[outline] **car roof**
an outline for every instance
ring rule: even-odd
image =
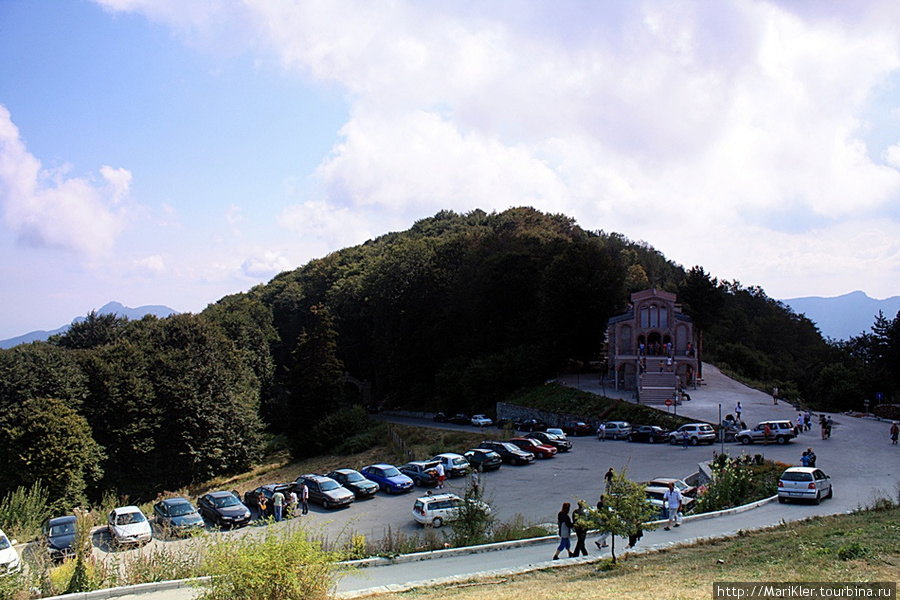
[[[121,507],[119,507],[112,510],[117,514],[121,514],[141,512],[139,507],[132,505]]]
[[[173,498],[169,498],[163,500],[159,503],[164,505],[169,506],[181,504],[191,504],[188,500],[182,497],[177,497]]]
[[[52,518],[48,521],[48,526],[53,526],[61,524],[69,523],[77,521],[77,517],[73,515],[64,516]]]
[[[372,465],[369,466],[384,469],[389,468],[395,466],[387,463],[376,463]]]
[[[437,500],[455,499],[459,499],[460,497],[453,493],[443,493],[439,494],[435,494],[422,496],[417,499],[425,502],[429,502]]]
[[[812,473],[821,469],[814,467],[809,467],[795,466],[787,468],[784,473],[791,472]]]
[[[221,491],[216,491],[210,492],[206,495],[216,498],[224,497],[228,495],[233,495],[232,492],[224,490],[219,490]]]
[[[332,471],[333,473],[346,474],[344,475],[350,474],[356,472],[356,470],[355,469],[345,468],[339,468],[341,469],[336,469]]]
[[[457,453],[442,453],[435,455],[435,459],[439,457],[455,458],[462,457],[462,455]]]

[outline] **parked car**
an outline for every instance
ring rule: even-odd
[[[502,465],[502,457],[495,451],[488,449],[476,448],[465,452],[464,456],[473,469],[480,471],[487,471],[499,469]]]
[[[703,443],[713,444],[716,440],[716,433],[711,425],[703,423],[690,423],[681,426],[676,430],[669,434],[669,441],[672,445],[683,443],[683,434],[687,431],[689,443],[694,446]]]
[[[472,416],[470,421],[472,425],[480,427],[492,426],[493,422],[490,418],[483,414],[477,414]]]
[[[605,435],[607,439],[627,439],[629,434],[632,432],[632,426],[629,422],[621,421],[610,421],[605,423]]]
[[[468,414],[462,413],[458,413],[446,420],[452,424],[463,425],[467,425],[471,424],[471,418]]]
[[[572,449],[572,444],[566,437],[547,432],[541,432],[540,431],[527,433],[524,437],[536,440],[543,444],[554,446],[558,452],[567,452]]]
[[[736,439],[744,445],[756,442],[765,442],[765,429],[767,424],[769,427],[769,441],[774,441],[779,444],[784,444],[796,437],[796,433],[793,423],[788,420],[778,420],[774,421],[765,421],[758,424],[755,428],[742,430],[736,434]]]
[[[436,485],[438,481],[437,469],[438,461],[411,461],[398,468],[401,473],[412,479],[415,485],[421,487],[430,487]]]
[[[507,442],[487,440],[482,442],[478,448],[495,451],[500,456],[502,461],[511,464],[519,464],[521,465],[531,463],[534,459],[534,454],[523,450],[514,444]]]
[[[433,421],[441,423],[446,421],[447,419],[445,413],[441,412],[437,412],[433,417]]]
[[[563,424],[562,430],[567,434],[575,436],[590,435],[595,434],[595,429],[588,424],[582,421],[571,421]]]
[[[653,443],[665,441],[669,432],[658,426],[643,425],[636,428],[633,428],[631,433],[628,436],[628,442],[642,442]]]
[[[778,499],[782,504],[788,500],[802,499],[810,500],[817,504],[824,498],[833,498],[833,489],[831,479],[821,469],[813,467],[790,467],[780,477],[778,483]]]
[[[183,534],[203,529],[205,525],[204,520],[194,505],[182,496],[159,501],[154,505],[153,514],[155,522],[161,527],[174,534]]]
[[[335,480],[323,475],[306,474],[297,478],[293,488],[299,493],[304,482],[308,489],[309,501],[319,504],[325,509],[336,508],[348,506],[355,501],[355,494],[342,486]]]
[[[9,540],[4,532],[0,529],[0,575],[3,575],[18,572],[21,568],[21,561],[18,553],[14,546],[19,542],[15,539]]]
[[[533,454],[538,458],[546,459],[555,457],[558,451],[554,446],[541,443],[539,440],[525,437],[509,439],[509,441],[524,450]]]
[[[247,525],[251,519],[251,510],[241,502],[239,498],[229,491],[215,491],[204,494],[198,501],[198,508],[202,516],[218,527],[238,527]]]
[[[378,484],[368,479],[354,469],[345,468],[333,471],[326,475],[353,493],[356,499],[364,499],[373,497],[378,492],[379,488]]]
[[[498,418],[494,424],[497,428],[503,429],[507,427],[514,428],[514,423],[511,419],[507,418]]]
[[[548,425],[544,422],[537,419],[524,419],[513,423],[515,430],[530,432],[535,431],[547,431]]]
[[[649,486],[645,487],[645,494],[649,503],[655,507],[659,512],[660,518],[667,518],[667,513],[664,498],[666,492],[668,492],[668,485],[661,487]],[[692,511],[696,502],[694,498],[687,496],[682,496],[682,514],[686,514]]]
[[[244,493],[243,500],[243,504],[251,509],[255,509],[261,518],[270,516],[274,516],[274,506],[272,499],[275,493],[279,491],[287,498],[294,487],[294,483],[278,483],[276,484],[266,484]],[[265,511],[260,512],[259,507],[259,497],[261,493],[266,499],[266,506]]]
[[[51,519],[42,526],[42,538],[47,549],[48,555],[52,560],[62,560],[75,554],[73,544],[75,539],[77,518],[73,515],[69,515]]]
[[[108,515],[107,529],[111,539],[115,545],[135,544],[140,545],[150,541],[152,534],[151,526],[146,517],[137,506],[126,506],[113,509]]]
[[[360,471],[365,477],[378,484],[380,489],[389,493],[396,493],[407,492],[413,489],[413,481],[407,476],[401,473],[395,466],[383,463],[363,467]]]
[[[675,478],[658,477],[653,479],[646,484],[649,487],[659,487],[667,489],[670,482],[674,484],[675,488],[679,490],[684,496],[694,497],[696,496],[697,488],[688,484],[684,480]]]
[[[412,510],[414,519],[420,524],[441,527],[445,522],[450,522],[458,518],[460,508],[464,506],[466,501],[452,493],[437,494],[424,496],[417,499]],[[484,502],[474,500],[485,512],[490,513],[490,507]]]
[[[431,461],[439,462],[444,465],[445,472],[448,477],[457,477],[464,476],[467,472],[470,466],[469,461],[462,455],[454,453],[442,453],[432,458]]]
[[[548,427],[544,430],[548,433],[562,437],[566,437],[566,433],[560,428],[554,428]]]

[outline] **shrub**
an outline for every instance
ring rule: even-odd
[[[40,536],[42,523],[50,517],[50,510],[48,505],[49,493],[39,479],[30,488],[18,487],[12,492],[7,494],[0,503],[0,521],[3,525],[8,536],[24,542]]]
[[[470,481],[466,487],[463,504],[457,511],[456,518],[450,524],[452,532],[451,539],[451,544],[455,546],[464,546],[481,544],[489,540],[491,535],[494,519],[488,506],[482,500],[483,488],[473,486]]]
[[[244,600],[302,600],[327,598],[336,586],[339,570],[337,563],[339,554],[323,550],[321,543],[311,540],[303,526],[289,533],[265,531],[259,535],[230,538],[223,537],[213,538],[203,559],[202,569],[211,576],[199,598],[207,600],[231,600],[238,597]]]

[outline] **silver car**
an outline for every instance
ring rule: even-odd
[[[685,431],[691,445],[697,445],[700,443],[714,444],[716,440],[716,433],[711,425],[703,423],[689,423],[682,426],[669,434],[669,442],[674,445],[683,442]]]
[[[820,469],[813,467],[789,467],[778,480],[778,496],[779,502],[783,503],[790,499],[801,499],[812,500],[815,504],[819,504],[822,498],[833,498],[833,491],[831,479]]]
[[[627,439],[632,432],[632,426],[630,423],[623,421],[610,421],[605,423],[605,437],[608,439]]]

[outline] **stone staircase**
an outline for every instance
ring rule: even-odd
[[[640,376],[639,399],[639,403],[647,405],[664,405],[666,399],[673,399],[677,389],[677,377],[675,373],[669,372],[658,373],[654,372],[646,372]]]

